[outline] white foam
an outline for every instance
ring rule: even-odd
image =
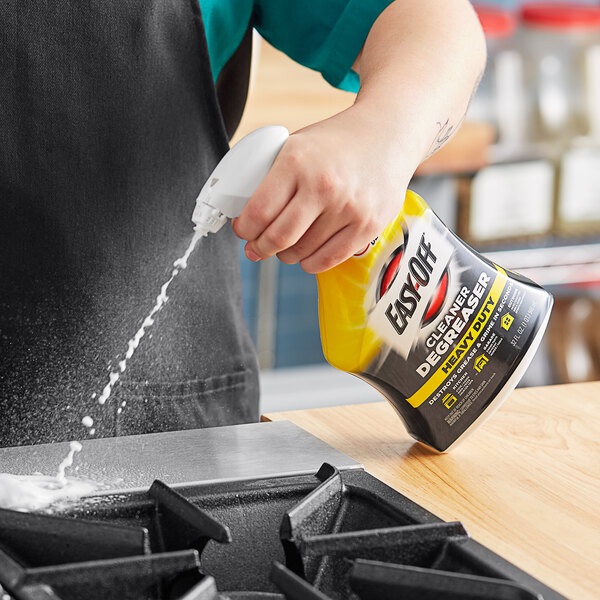
[[[34,511],[46,508],[61,501],[78,499],[94,491],[98,486],[92,482],[68,478],[61,482],[55,477],[39,475],[23,476],[0,473],[0,508],[16,510],[25,512]]]
[[[65,474],[66,469],[72,466],[75,453],[81,451],[82,447],[79,442],[73,441],[69,443],[70,449],[68,455],[59,465],[57,474],[53,477],[41,475],[22,476],[5,473],[0,473],[0,508],[5,508],[22,511],[32,511],[42,509],[63,500],[75,500],[97,488],[98,484],[73,478],[67,478]]]

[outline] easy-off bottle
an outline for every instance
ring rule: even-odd
[[[319,298],[319,319],[323,351],[330,365],[364,379],[381,392],[397,411],[411,436],[439,451],[447,451],[489,418],[519,382],[542,339],[553,304],[552,296],[533,282],[488,261],[448,230],[421,198],[409,190],[400,214],[375,240],[344,263],[317,275]],[[237,217],[270,168],[288,135],[283,127],[267,127],[247,135],[221,161],[200,194],[193,217],[196,229],[203,233],[218,230],[227,219]]]

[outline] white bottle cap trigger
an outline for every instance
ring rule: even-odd
[[[245,136],[227,152],[207,180],[198,197],[192,217],[196,231],[203,235],[217,232],[229,218],[235,218],[239,216],[246,204],[268,172],[289,135],[287,128],[280,126],[267,126],[256,130]]]

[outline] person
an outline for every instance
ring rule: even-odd
[[[480,27],[468,0],[303,0],[161,0],[26,2],[7,0],[0,5],[0,198],[0,263],[0,445],[7,446],[82,438],[87,434],[80,417],[93,414],[96,437],[135,434],[256,421],[259,414],[256,356],[242,317],[237,236],[246,241],[245,256],[254,261],[275,255],[312,273],[335,266],[374,238],[399,211],[406,186],[418,164],[456,132],[485,63],[485,47]],[[239,121],[247,93],[252,25],[269,41],[301,63],[320,71],[330,84],[359,92],[351,109],[291,134],[270,172],[234,224],[205,239],[169,291],[170,301],[138,348],[107,404],[99,408],[97,397],[133,335],[149,311],[176,258],[182,254],[191,236],[191,214],[198,191],[223,154]]]

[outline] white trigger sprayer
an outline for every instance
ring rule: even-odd
[[[268,172],[289,135],[287,128],[280,126],[267,126],[256,130],[245,136],[226,153],[207,180],[197,199],[192,218],[197,236],[205,236],[209,233],[215,233],[225,224],[226,220],[238,217],[253,194]]]

